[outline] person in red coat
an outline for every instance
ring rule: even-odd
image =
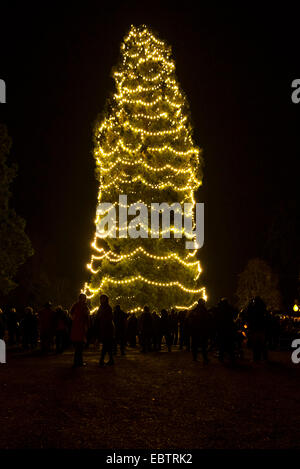
[[[90,312],[87,303],[85,294],[81,293],[79,296],[79,301],[72,306],[70,313],[72,320],[72,325],[70,338],[74,345],[75,350],[74,355],[74,367],[78,367],[87,365],[83,361],[83,350],[89,325],[89,320]]]

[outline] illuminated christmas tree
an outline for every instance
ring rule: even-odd
[[[170,48],[145,26],[132,27],[121,45],[121,60],[113,75],[117,91],[108,103],[106,115],[96,128],[95,139],[95,157],[100,185],[98,203],[112,203],[119,209],[119,195],[127,195],[122,207],[125,211],[132,203],[143,202],[151,212],[151,203],[189,203],[195,205],[194,192],[201,184],[201,158],[199,148],[194,145],[187,101],[178,84]],[[119,303],[125,311],[140,311],[146,303],[153,309],[191,307],[199,297],[206,298],[205,289],[199,285],[200,263],[197,259],[197,249],[186,249],[186,240],[191,238],[184,226],[178,230],[174,224],[175,212],[170,237],[166,238],[162,227],[155,231],[151,225],[143,222],[138,228],[145,235],[134,239],[128,236],[128,231],[119,220],[113,230],[101,233],[97,229],[92,246],[94,251],[88,266],[91,272],[90,279],[83,290],[91,300],[94,309],[99,305],[99,294],[106,293],[113,304]],[[97,226],[106,213],[98,211],[95,222]],[[190,210],[189,217],[194,221],[194,210]]]

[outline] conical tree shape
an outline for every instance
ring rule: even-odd
[[[147,205],[150,214],[151,203],[195,203],[194,192],[201,184],[201,163],[200,150],[193,144],[187,101],[179,87],[175,74],[175,66],[171,56],[171,48],[153,34],[146,26],[132,27],[121,45],[121,60],[114,72],[116,91],[108,105],[107,115],[97,127],[95,154],[100,185],[98,201],[118,204],[120,195],[127,194],[127,207],[140,201]],[[99,303],[99,294],[106,293],[114,304],[118,303],[127,311],[140,311],[146,303],[152,308],[189,307],[200,297],[205,297],[205,289],[199,285],[200,264],[196,256],[197,250],[186,250],[186,234],[183,226],[181,238],[174,238],[175,230],[168,239],[162,237],[162,231],[157,239],[150,225],[142,227],[148,232],[148,238],[120,238],[125,232],[117,226],[116,239],[96,232],[92,246],[94,251],[89,266],[91,272],[90,281],[85,286],[84,290],[95,308]],[[94,220],[98,223],[101,215]]]

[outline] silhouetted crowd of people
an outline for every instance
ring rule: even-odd
[[[260,297],[253,298],[243,312],[238,312],[226,299],[222,299],[215,307],[208,309],[204,300],[200,299],[192,310],[151,311],[146,305],[140,315],[125,313],[118,304],[113,310],[106,295],[100,295],[100,306],[95,314],[90,314],[86,296],[82,292],[77,301],[68,312],[60,306],[53,308],[51,302],[47,302],[41,310],[36,313],[31,307],[26,307],[20,319],[15,309],[11,308],[5,314],[0,309],[0,339],[5,338],[9,346],[22,345],[24,350],[36,349],[40,343],[41,353],[47,355],[52,349],[58,354],[63,353],[72,343],[74,347],[74,367],[84,366],[83,356],[84,350],[91,344],[102,344],[98,366],[114,365],[114,357],[119,350],[121,355],[125,355],[127,347],[135,348],[139,346],[142,353],[159,352],[163,345],[169,353],[174,346],[191,352],[193,361],[197,361],[200,352],[205,365],[209,363],[209,355],[214,353],[222,363],[227,360],[234,365],[237,359],[243,358],[243,343],[247,342],[252,351],[254,361],[267,360],[269,348],[274,349],[279,348],[280,338],[286,328],[278,316],[268,312],[265,304]],[[107,355],[108,361],[104,363]]]
[[[5,314],[0,308],[0,339],[6,337],[8,346],[22,345],[23,350],[33,349],[37,348],[39,341],[42,353],[47,353],[52,349],[55,344],[56,353],[61,353],[70,345],[70,332],[72,324],[72,320],[68,312],[59,306],[53,310],[51,302],[47,302],[41,310],[36,312],[29,306],[24,309],[24,313],[20,316],[17,312],[15,308],[10,308]]]

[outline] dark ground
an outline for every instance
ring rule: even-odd
[[[214,357],[208,366],[192,362],[190,353],[175,351],[169,354],[165,352],[143,355],[137,351],[129,350],[126,357],[117,357],[115,367],[97,368],[99,353],[93,348],[84,355],[89,366],[77,370],[71,369],[72,355],[70,351],[61,356],[51,355],[45,358],[28,354],[12,353],[8,357],[8,364],[0,366],[1,405],[0,410],[0,448],[74,448],[133,449],[230,448],[300,448],[299,410],[300,365],[292,365],[289,352],[274,352],[270,354],[271,362],[255,365],[246,359],[242,365],[235,369],[222,365]],[[250,358],[248,350],[245,357]]]

